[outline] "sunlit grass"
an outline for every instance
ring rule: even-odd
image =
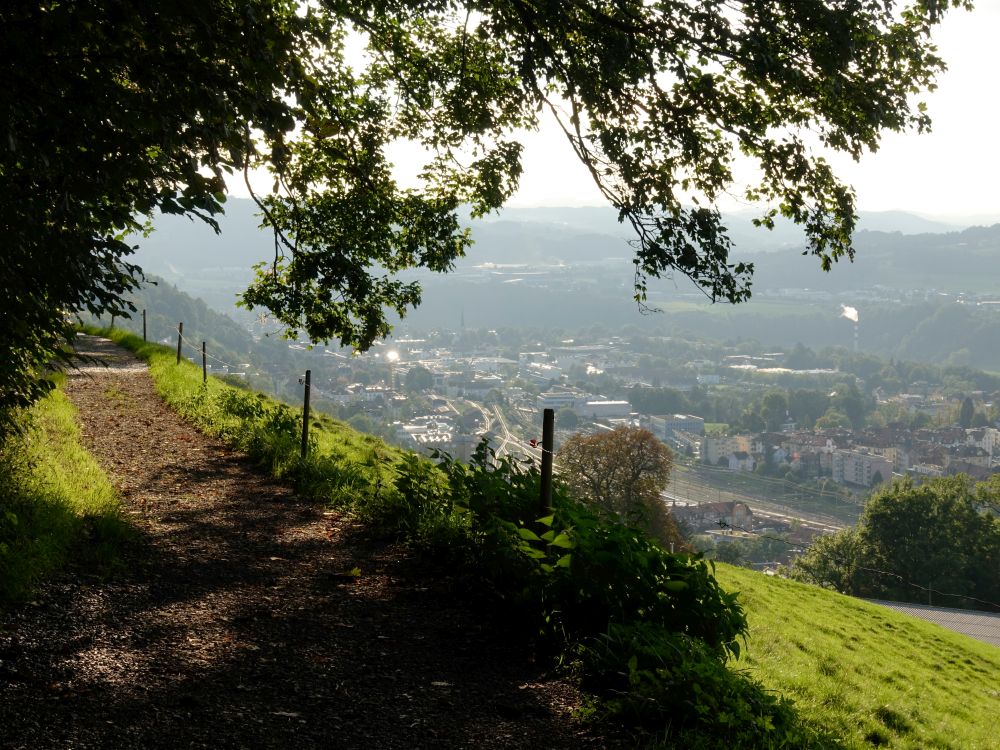
[[[749,642],[741,664],[768,687],[792,699],[805,721],[841,736],[848,748],[953,748],[957,750],[991,750],[999,746],[994,721],[1000,714],[1000,649],[903,614],[827,590],[720,564],[716,575],[725,588],[738,591],[750,618]]]
[[[116,329],[112,331],[101,330],[100,333],[131,350],[147,362],[157,390],[168,405],[193,421],[208,432],[223,433],[239,420],[233,417],[199,414],[191,395],[203,390],[211,397],[227,391],[242,391],[211,375],[203,384],[201,368],[182,357],[178,366],[175,349],[158,344],[143,342],[140,336]],[[387,457],[397,458],[402,454],[399,450],[388,446],[378,437],[357,432],[346,423],[314,410],[310,420],[310,433],[315,439],[319,453],[345,455],[350,458],[357,458],[374,449],[387,452]],[[278,408],[283,403],[265,394],[257,394],[267,408]]]
[[[27,596],[38,582],[71,561],[90,574],[104,574],[114,567],[119,558],[122,546],[130,535],[130,527],[122,515],[119,498],[106,475],[89,452],[82,446],[75,418],[76,410],[60,390],[55,390],[25,416],[26,429],[22,435],[11,437],[0,451],[0,601],[18,600]]]
[[[317,411],[310,412],[310,451],[306,460],[301,459],[301,407],[287,405],[265,394],[242,389],[211,376],[204,382],[201,368],[183,358],[178,365],[175,350],[159,344],[143,342],[141,337],[121,330],[95,330],[91,333],[100,333],[131,350],[147,363],[156,388],[166,404],[204,431],[245,452],[271,474],[290,479],[298,491],[327,503],[352,507],[354,511],[379,525],[386,521],[382,516],[389,512],[381,489],[390,486],[396,479],[395,467],[404,456],[404,451],[388,445],[378,437],[358,432],[345,423]]]

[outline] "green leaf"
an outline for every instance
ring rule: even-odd
[[[565,549],[572,549],[576,546],[571,538],[564,532],[558,535],[549,542],[549,545]]]
[[[542,541],[540,537],[536,533],[525,527],[520,527],[522,528],[518,528],[517,532],[521,539],[528,541]]]

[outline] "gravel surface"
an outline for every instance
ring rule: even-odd
[[[468,598],[456,594],[445,577],[432,575],[398,548],[373,541],[347,519],[304,500],[255,469],[247,460],[185,423],[158,398],[144,364],[104,339],[80,336],[80,353],[103,358],[107,366],[90,363],[70,375],[65,389],[79,409],[84,442],[114,480],[140,538],[127,555],[127,570],[108,583],[71,571],[46,585],[29,604],[0,614],[0,748],[229,748],[606,747],[608,740],[585,733],[571,718],[579,697],[573,688],[530,663],[524,651],[505,644],[502,629]]]

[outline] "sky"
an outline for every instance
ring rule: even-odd
[[[1000,222],[1000,91],[1000,0],[978,0],[975,11],[951,11],[933,35],[949,70],[938,79],[938,89],[923,96],[933,121],[932,133],[920,135],[913,133],[885,135],[880,150],[856,163],[849,157],[834,154],[829,158],[839,176],[856,189],[859,209],[869,211],[901,210],[962,224]],[[517,194],[508,203],[512,206],[592,206],[605,204],[598,190],[554,124],[544,124],[539,132],[524,135],[523,163],[525,168]],[[416,169],[418,153],[403,146],[392,154],[401,181]],[[742,169],[737,165],[737,178],[751,179],[752,171],[748,165]],[[719,205],[726,212],[749,207],[732,202]],[[231,186],[235,195],[245,195],[243,184]]]

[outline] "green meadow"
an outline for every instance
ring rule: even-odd
[[[995,721],[1000,715],[1000,649],[912,617],[831,591],[719,563],[716,576],[725,589],[740,591],[740,600],[748,614],[750,629],[747,647],[738,664],[767,687],[792,699],[804,722],[838,736],[849,749],[875,747],[924,749],[989,750],[999,747]]]

